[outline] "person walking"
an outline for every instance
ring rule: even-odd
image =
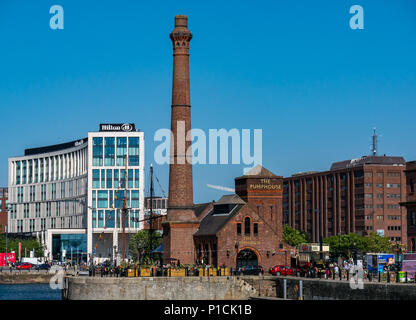
[[[339,272],[339,268],[337,264],[336,263],[334,268],[335,276],[337,279]]]

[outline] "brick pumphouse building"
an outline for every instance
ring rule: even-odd
[[[192,264],[201,262],[212,265],[233,267],[248,264],[260,264],[266,269],[274,265],[286,263],[290,258],[289,248],[282,243],[282,177],[273,174],[260,166],[254,168],[244,176],[235,179],[236,194],[224,196],[217,202],[193,205],[192,167],[190,156],[185,153],[191,146],[191,141],[185,140],[186,133],[191,129],[191,116],[189,66],[189,45],[192,35],[187,26],[187,17],[179,14],[175,19],[175,27],[170,36],[173,46],[173,74],[171,120],[171,145],[167,218],[163,225],[163,263],[171,263]]]
[[[259,164],[242,177],[235,178],[235,186],[236,194],[223,196],[216,202],[196,205],[196,213],[201,219],[199,228],[194,234],[194,240],[196,251],[196,261],[219,266],[227,266],[231,267],[249,265],[261,265],[266,269],[278,264],[290,264],[290,256],[292,248],[283,243],[282,234],[282,185],[283,177],[275,175]]]

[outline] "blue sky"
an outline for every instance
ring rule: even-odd
[[[0,5],[0,108],[1,112],[0,185],[7,185],[7,157],[23,155],[24,149],[75,140],[98,128],[99,123],[133,122],[146,133],[146,167],[153,161],[154,131],[170,126],[172,66],[172,49],[169,37],[176,13],[189,16],[189,28],[193,34],[190,53],[192,126],[206,131],[210,128],[263,129],[263,165],[276,174],[287,176],[300,171],[329,169],[331,162],[359,157],[370,152],[369,138],[375,126],[382,135],[378,151],[383,154],[404,156],[406,160],[416,160],[416,133],[414,126],[416,111],[416,2],[411,0],[345,1],[214,1],[78,1],[74,0],[38,1],[19,1],[1,0]],[[233,178],[242,174],[242,165],[195,165],[194,170],[194,202],[217,200],[223,192],[207,188],[206,184],[233,187]],[[49,7],[59,3],[64,9],[64,30],[50,30],[49,25]],[[349,7],[359,3],[364,9],[364,30],[350,30],[349,25]],[[168,169],[167,165],[155,167],[155,172],[167,193]]]

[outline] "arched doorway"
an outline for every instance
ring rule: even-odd
[[[236,263],[236,268],[247,266],[253,266],[258,265],[258,257],[256,253],[253,250],[249,249],[243,249],[237,254]]]

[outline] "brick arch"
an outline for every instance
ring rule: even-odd
[[[236,259],[238,255],[242,250],[249,249],[253,251],[257,256],[259,266],[260,264],[261,266],[262,258],[262,257],[257,249],[253,247],[249,246],[245,246],[240,249],[240,247],[237,253],[235,253],[234,258],[234,264],[236,264]]]

